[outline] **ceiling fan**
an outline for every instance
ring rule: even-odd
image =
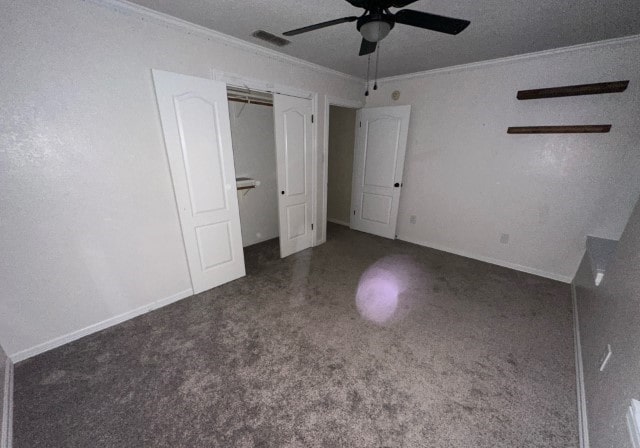
[[[387,36],[396,23],[417,27],[449,34],[456,35],[465,29],[470,23],[470,21],[442,16],[409,9],[403,9],[394,13],[389,12],[389,8],[402,8],[415,2],[418,0],[345,0],[352,5],[366,11],[360,16],[351,16],[328,21],[296,29],[282,33],[286,36],[292,36],[319,29],[347,22],[357,22],[357,29],[363,37],[359,53],[360,56],[373,53],[376,49],[377,43]]]

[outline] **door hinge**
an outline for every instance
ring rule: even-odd
[[[354,217],[356,214],[356,210],[353,211]]]
[[[361,120],[359,123],[359,126],[361,129],[362,125]]]
[[[314,116],[312,113],[311,118],[311,122],[314,123]]]
[[[312,222],[311,226],[311,230],[314,230],[314,225]]]

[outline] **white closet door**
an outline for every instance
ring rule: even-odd
[[[236,186],[226,87],[222,82],[154,70],[153,75],[165,142],[194,293],[202,292],[245,275],[244,261]]]
[[[351,228],[361,231],[393,239],[396,235],[396,227],[406,148],[410,111],[410,106],[367,108],[359,110],[356,116],[356,139],[352,191],[352,201]]]
[[[274,94],[274,110],[279,202],[280,249],[282,258],[312,246],[312,103],[310,99],[305,99],[278,94]]]

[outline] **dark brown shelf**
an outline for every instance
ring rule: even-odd
[[[628,88],[629,80],[624,81],[608,82],[590,84],[566,86],[549,88],[529,90],[522,90],[517,92],[517,99],[521,100],[525,100],[574,96],[601,94],[624,92]]]
[[[509,127],[507,131],[508,134],[544,134],[567,133],[608,133],[613,125],[607,124],[605,125],[581,125],[559,126],[537,126],[515,127]]]

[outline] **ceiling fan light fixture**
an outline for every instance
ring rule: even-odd
[[[391,23],[383,20],[372,20],[365,23],[359,28],[360,33],[364,39],[370,42],[378,42],[385,38],[389,33],[392,27]]]

